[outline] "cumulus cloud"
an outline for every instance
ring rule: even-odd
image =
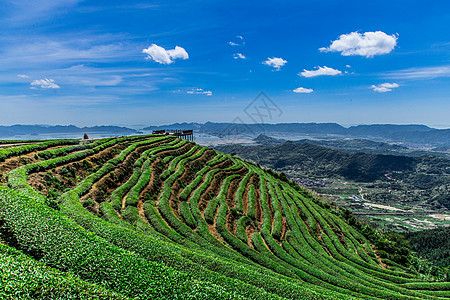
[[[265,62],[264,60],[263,64],[274,67],[277,71],[283,66],[287,63],[287,61],[281,58],[274,57],[272,58],[268,58]]]
[[[173,49],[167,50],[162,47],[155,44],[152,44],[151,46],[146,49],[143,49],[142,52],[148,54],[147,59],[151,59],[161,64],[169,64],[173,63],[175,59],[183,59],[185,60],[189,58],[189,56],[185,49],[181,47],[177,46]]]
[[[301,76],[309,78],[309,77],[324,76],[333,76],[338,75],[343,73],[339,70],[335,69],[325,66],[321,67],[320,66],[316,67],[316,70],[308,70],[304,69],[304,71],[298,74]]]
[[[199,94],[203,95],[212,96],[212,91],[202,90],[204,89],[199,88],[195,88],[186,92],[189,94]]]
[[[376,92],[387,92],[392,91],[393,88],[396,88],[400,86],[396,83],[385,83],[378,85],[379,86],[373,85],[371,87],[372,90]]]
[[[38,88],[47,89],[55,89],[60,88],[60,86],[56,84],[54,80],[53,79],[45,78],[46,79],[35,80],[30,83],[31,85],[30,89],[31,88],[34,89]]]
[[[295,89],[294,88],[293,92],[298,93],[312,93],[313,91],[313,89],[301,87],[299,87]]]
[[[234,59],[246,59],[246,58],[243,54],[239,53],[237,53],[233,55]]]
[[[235,37],[240,41],[235,42],[231,41],[227,43],[231,46],[240,46],[245,44],[245,43],[242,36],[239,35]]]
[[[319,49],[322,52],[341,52],[341,55],[345,56],[360,55],[358,56],[372,57],[376,55],[380,55],[389,53],[396,47],[398,37],[395,34],[389,35],[381,31],[376,31],[374,32],[366,32],[362,34],[358,32],[354,32],[347,34],[343,34],[328,47],[323,47]]]
[[[24,74],[18,74],[17,77],[26,79],[30,77],[29,76]]]

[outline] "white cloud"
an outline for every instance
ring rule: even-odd
[[[346,68],[351,68],[351,66],[350,65],[346,65]]]
[[[234,59],[246,59],[246,58],[243,54],[239,53],[237,53],[233,55]]]
[[[124,77],[134,77],[142,75],[140,74],[136,74],[134,75],[130,74],[130,70],[135,71],[132,69],[122,69],[110,68],[106,69],[90,67],[81,64],[79,65],[75,65],[68,68],[61,69],[52,71],[57,74],[59,79],[64,81],[65,85],[66,86],[70,85],[79,87],[84,86],[93,86],[97,87],[108,86],[117,86],[122,82]],[[133,80],[134,83],[137,80]]]
[[[245,44],[245,43],[242,36],[239,35],[235,37],[241,41],[235,42],[231,41],[227,43],[231,46],[240,46]]]
[[[358,56],[372,57],[376,55],[380,55],[389,53],[396,47],[398,37],[395,34],[389,35],[381,31],[376,31],[374,32],[366,32],[362,34],[358,32],[354,32],[347,34],[343,34],[328,47],[323,47],[319,49],[322,52],[341,52],[341,55],[345,56],[360,55]]]
[[[274,57],[272,58],[268,58],[265,62],[264,60],[263,64],[274,67],[277,71],[283,66],[287,63],[287,61],[281,58]]]
[[[29,88],[35,89],[39,87],[45,89],[56,89],[61,87],[57,85],[53,79],[45,78],[46,79],[35,80],[30,83],[31,85],[31,87]]]
[[[203,95],[212,96],[212,91],[207,91],[200,88],[195,88],[186,92],[189,94],[199,94]]]
[[[152,59],[156,62],[160,63],[161,64],[169,64],[173,63],[175,59],[183,59],[185,60],[189,58],[188,54],[184,48],[177,46],[173,49],[169,50],[167,50],[155,44],[152,44],[151,46],[146,49],[143,49],[142,52],[148,54],[147,60],[148,59]]]
[[[42,20],[49,19],[57,15],[63,14],[77,5],[77,4],[83,0],[66,0],[54,1],[44,0],[40,1],[22,0],[17,0],[13,1],[5,1],[8,3],[2,7],[7,13],[8,18],[5,20],[11,25],[15,25],[22,28],[26,24],[32,24],[36,22],[36,20]]]
[[[385,83],[378,85],[379,86],[373,85],[371,87],[372,90],[376,92],[385,92],[392,91],[393,88],[396,88],[400,86],[396,83]]]
[[[17,76],[18,78],[22,78],[26,79],[30,77],[29,76],[24,74],[18,74]]]
[[[299,87],[295,89],[294,88],[293,92],[298,93],[312,93],[313,91],[313,89],[307,88]]]
[[[119,61],[127,61],[136,59],[136,51],[133,45],[128,45],[125,43],[113,43],[97,44],[103,42],[108,39],[120,39],[122,36],[114,36],[100,35],[90,36],[88,35],[83,37],[62,37],[58,40],[50,40],[45,36],[34,36],[18,41],[12,37],[7,37],[8,45],[2,48],[2,54],[0,57],[0,64],[3,70],[6,68],[17,69],[18,65],[28,66],[22,72],[31,72],[36,68],[41,72],[45,72],[44,68],[57,65],[68,65],[75,62],[81,62],[85,63],[92,62],[100,62],[116,60]]]
[[[450,77],[450,65],[445,65],[443,66],[432,67],[412,68],[406,69],[389,72],[384,74],[387,78],[400,79],[414,80],[419,79],[431,79],[441,77]]]
[[[308,70],[304,69],[304,71],[298,74],[298,75],[309,78],[311,77],[322,76],[333,76],[338,75],[343,73],[339,70],[335,69],[325,66],[322,67],[318,66],[316,70]]]

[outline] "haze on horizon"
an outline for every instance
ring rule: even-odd
[[[240,1],[193,1],[182,3],[175,1],[137,1],[133,3],[71,0],[51,1],[5,0],[0,15],[3,32],[0,42],[0,125],[27,124],[73,124],[78,126],[109,125],[157,125],[181,122],[233,122],[237,119],[252,124],[244,110],[262,90],[282,112],[264,121],[271,123],[333,122],[346,126],[358,124],[423,124],[436,128],[450,128],[450,42],[448,32],[450,25],[450,1],[372,1],[368,3],[357,1],[285,1],[281,4],[262,0],[254,4]]]

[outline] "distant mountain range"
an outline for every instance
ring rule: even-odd
[[[59,125],[54,126],[44,125],[14,125],[10,126],[0,126],[0,138],[5,138],[23,135],[30,136],[28,135],[32,135],[53,134],[51,135],[79,134],[81,135],[85,133],[90,134],[99,134],[122,135],[136,134],[138,131],[129,128],[116,126],[105,126],[83,127],[79,127],[72,125],[63,126]]]
[[[362,136],[360,135],[382,136],[404,132],[413,132],[442,131],[437,129],[432,128],[425,125],[397,125],[385,124],[363,125],[352,126],[348,128],[342,126],[336,123],[289,123],[267,124],[249,124],[227,123],[219,123],[208,122],[204,123],[178,123],[156,126],[150,126],[142,129],[145,130],[172,129],[195,129],[199,131],[220,134],[228,134],[233,132],[240,133],[258,134],[264,132],[294,133],[315,134],[328,134],[347,135]]]
[[[421,149],[413,149],[396,144],[391,144],[383,142],[379,142],[366,139],[354,138],[356,139],[344,139],[322,140],[307,139],[295,140],[294,143],[305,144],[305,143],[325,147],[331,149],[343,151],[349,153],[364,153],[408,156],[417,157],[427,155],[433,155],[450,158],[450,154],[448,151],[448,147],[437,147],[425,150]],[[282,144],[289,140],[271,137],[261,134],[253,140],[260,145],[269,146]]]
[[[271,134],[275,133],[286,134],[298,134],[309,135],[317,137],[324,136],[329,136],[358,138],[362,138],[394,142],[399,142],[413,144],[440,146],[450,146],[450,129],[437,129],[429,127],[425,125],[394,125],[390,124],[358,125],[347,128],[335,123],[291,123],[269,124],[246,124],[224,123],[216,123],[208,122],[206,123],[177,123],[160,126],[150,126],[143,129],[144,130],[175,129],[193,129],[200,132],[223,137],[232,135],[247,134],[255,137],[260,134]]]
[[[398,142],[403,143],[407,146],[412,145],[429,145],[435,147],[450,147],[450,129],[436,129],[423,125],[358,125],[347,128],[335,123],[291,123],[269,124],[251,124],[219,123],[208,122],[204,123],[177,123],[159,126],[148,126],[141,130],[148,131],[166,129],[193,129],[198,133],[205,133],[220,137],[226,137],[236,135],[248,135],[254,138],[261,134],[300,135],[322,138],[338,138],[365,139],[386,142]],[[139,133],[139,131],[127,127],[117,126],[107,126],[79,127],[72,125],[63,126],[61,125],[52,126],[48,125],[15,125],[11,126],[0,126],[0,138],[6,138],[23,135],[36,135],[51,134],[56,135],[92,133],[110,135],[127,135]]]

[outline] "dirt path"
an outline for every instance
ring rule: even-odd
[[[124,209],[125,209],[126,201],[128,194],[128,192],[127,192],[122,199],[122,203],[121,208]]]
[[[139,217],[149,226],[153,228],[149,222],[148,221],[146,217],[144,212],[143,205],[144,203],[142,199],[139,199],[137,204],[137,208],[139,213]]]
[[[362,194],[363,190],[362,187],[358,187],[359,191],[359,194],[361,198],[363,201],[367,201],[364,197],[363,192]]]

